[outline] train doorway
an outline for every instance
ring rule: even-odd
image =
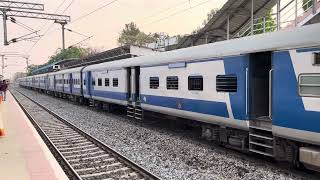
[[[136,86],[135,87],[135,97],[136,95],[135,101],[140,101],[140,67],[138,66],[136,67],[135,68],[135,82],[134,82]]]
[[[132,97],[131,96],[131,89],[132,85],[131,80],[132,82],[131,73],[131,69],[129,66],[127,69],[127,81],[128,79],[127,84],[127,100],[130,101]]]
[[[249,82],[250,80],[249,87],[250,96],[249,105],[250,119],[255,120],[271,120],[271,106],[272,76],[272,52],[262,52],[260,53],[255,53],[250,55],[249,72]]]

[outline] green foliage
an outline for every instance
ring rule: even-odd
[[[204,20],[202,24],[203,24],[204,27],[213,17],[218,11],[220,9],[215,8],[213,9],[207,14],[207,18]]]
[[[254,34],[261,34],[265,32],[272,32],[276,30],[276,24],[275,20],[272,16],[272,14],[271,10],[269,10],[266,16],[264,17],[266,18],[260,18],[256,23],[255,21],[254,30]]]
[[[203,27],[209,22],[218,11],[220,9],[215,8],[211,10],[207,15],[206,19],[202,22],[202,26],[196,27],[198,28],[194,30],[193,29],[192,34],[197,34],[202,28]]]
[[[124,29],[122,30],[118,39],[118,43],[121,45],[133,45],[142,46],[149,43],[155,42],[159,36],[160,35],[156,33],[154,34],[147,34],[141,31],[140,30],[134,22],[132,22],[130,23],[125,25]]]
[[[87,56],[95,54],[99,52],[98,50],[90,48],[85,48],[79,47],[73,46],[75,47],[70,47],[64,50],[58,49],[56,51],[54,55],[50,56],[48,62],[44,64],[40,65],[35,65],[33,64],[29,66],[27,71],[27,75],[31,75],[31,73],[32,71],[50,64],[52,64],[59,61],[74,58],[83,58]]]
[[[49,61],[45,64],[50,64],[66,59],[77,58],[81,58],[87,55],[90,50],[86,48],[78,47],[69,47],[68,49],[62,50],[58,49],[54,55],[50,56]]]
[[[309,8],[313,6],[313,4],[312,0],[303,0],[302,9],[303,7],[304,11],[308,10]]]
[[[28,76],[31,75],[31,72],[39,67],[39,65],[36,65],[32,64],[28,66],[27,70],[27,74]]]

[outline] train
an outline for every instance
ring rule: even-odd
[[[244,37],[154,54],[91,65],[25,77],[18,80],[20,86],[39,90],[55,96],[69,98],[81,103],[94,106],[98,104],[108,108],[117,106],[126,108],[127,116],[139,120],[143,119],[146,112],[155,113],[180,119],[198,124],[202,131],[202,137],[208,140],[217,142],[223,146],[289,163],[296,167],[300,167],[320,171],[320,24],[313,24],[298,28]]]

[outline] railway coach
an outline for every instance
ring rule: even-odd
[[[217,141],[228,147],[260,154],[279,160],[286,161],[298,166],[302,164],[310,169],[319,170],[320,166],[320,36],[320,24],[314,24],[291,30],[269,33],[225,41],[161,53],[156,55],[139,57],[104,63],[68,70],[77,72],[80,77],[80,92],[79,97],[106,103],[127,106],[127,112],[129,117],[141,119],[145,111],[168,115],[194,121],[201,125],[203,138]],[[59,91],[56,87],[55,91]]]

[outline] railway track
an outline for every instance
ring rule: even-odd
[[[37,102],[15,89],[11,90],[14,97],[22,109],[26,114],[48,146],[70,179],[81,179],[85,180],[98,179],[133,179],[158,180],[159,178],[131,161],[127,158],[93,137],[79,129],[79,128],[67,121],[41,104]],[[24,105],[19,100],[16,94],[19,94],[43,110],[45,119],[34,118]]]

